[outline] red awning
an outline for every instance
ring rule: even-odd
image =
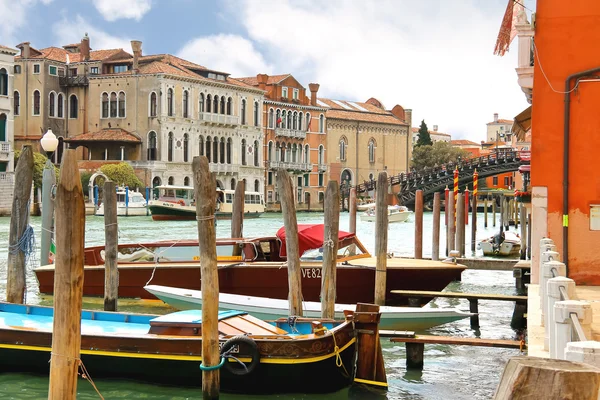
[[[324,224],[298,224],[299,255],[301,256],[306,250],[317,249],[323,246],[324,232]],[[280,252],[280,256],[286,256],[286,245],[285,240],[286,236],[285,227],[282,227],[277,231],[276,236],[281,240],[282,244]],[[354,237],[356,235],[348,232],[338,231],[338,240]]]

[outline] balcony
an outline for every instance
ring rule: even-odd
[[[0,161],[10,161],[11,153],[11,147],[9,142],[0,142]]]
[[[199,119],[204,122],[216,125],[230,126],[239,125],[239,118],[238,116],[209,113],[203,112],[205,113],[200,113]]]
[[[534,61],[535,57],[533,44],[534,30],[533,26],[525,19],[517,22],[516,26],[518,41],[518,66],[516,70],[518,77],[518,83],[525,94],[527,100],[530,104],[532,101],[533,81]]]
[[[323,173],[327,171],[327,165],[325,164],[318,164],[317,168],[319,173]]]
[[[14,172],[0,172],[0,184],[4,183],[5,182],[11,184],[14,182]]]
[[[291,171],[299,171],[308,172],[312,170],[312,164],[308,163],[289,162],[285,161],[272,161],[268,164],[270,169],[275,169],[282,168]]]
[[[89,80],[87,76],[85,75],[76,75],[74,76],[64,76],[59,78],[59,85],[62,87],[77,87],[88,86],[89,84]]]
[[[209,163],[209,170],[216,173],[221,174],[235,174],[239,172],[239,170],[240,166],[236,164],[229,164],[213,163]]]
[[[305,139],[306,137],[306,131],[302,130],[289,129],[283,128],[275,128],[275,135],[279,137],[284,137],[301,139]]]

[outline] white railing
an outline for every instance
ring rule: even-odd
[[[240,166],[236,164],[229,164],[213,163],[209,163],[209,170],[212,172],[229,174],[238,173],[239,171]]]
[[[270,164],[270,168],[282,168],[288,170],[307,171],[311,171],[312,169],[312,164],[308,163],[289,162],[275,161],[271,161]]]
[[[209,113],[204,112],[200,114],[199,119],[208,122],[217,124],[230,125],[239,125],[239,118],[238,116]]]
[[[327,170],[327,165],[325,164],[318,164],[318,172],[326,172]]]
[[[281,137],[287,137],[292,138],[305,139],[306,137],[306,131],[304,130],[289,129],[283,128],[275,128],[275,135]]]
[[[14,181],[14,173],[12,172],[0,172],[0,182],[4,182],[13,183]]]

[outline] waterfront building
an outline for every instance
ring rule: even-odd
[[[14,188],[14,151],[15,147],[14,142],[14,116],[18,109],[13,109],[15,102],[13,95],[14,91],[14,58],[18,51],[11,48],[0,45],[0,194],[0,215],[10,215],[12,207],[13,194]]]
[[[275,75],[259,74],[255,77],[237,78],[241,82],[265,92],[264,104],[252,112],[259,117],[264,134],[264,139],[261,145],[265,168],[265,194],[267,210],[280,210],[279,197],[276,182],[276,171],[280,168],[287,170],[291,175],[297,210],[323,210],[324,195],[327,184],[326,139],[326,108],[317,104],[318,83],[309,83],[310,98],[305,87],[298,82],[291,74]]]
[[[433,130],[428,130],[431,139],[433,143],[440,141],[449,142],[452,140],[450,134],[441,132],[438,131],[438,125],[433,125]],[[418,140],[419,127],[411,127],[412,137],[412,141],[414,147]]]
[[[479,157],[481,154],[481,145],[472,141],[463,139],[461,140],[453,140],[449,143],[454,147],[457,147],[462,149],[469,153],[469,157]]]
[[[493,116],[494,116],[493,121],[487,123],[486,142],[498,142],[499,146],[511,141],[512,135],[512,127],[514,120],[500,119],[499,120],[498,113],[494,113]]]
[[[263,108],[264,92],[232,78],[226,73],[214,70],[168,54],[142,55],[142,42],[132,41],[132,53],[119,49],[92,50],[87,34],[78,44],[36,50],[26,42],[19,45],[22,54],[15,60],[22,72],[15,80],[15,86],[21,93],[21,112],[14,121],[19,142],[38,145],[42,133],[51,128],[59,139],[60,144],[53,161],[60,162],[64,147],[78,148],[81,169],[95,170],[103,164],[126,161],[132,164],[138,176],[146,186],[170,184],[191,186],[193,177],[191,163],[195,155],[207,155],[211,170],[217,174],[217,185],[224,189],[234,188],[239,179],[245,179],[247,190],[263,191],[264,185],[261,120],[253,110]]]

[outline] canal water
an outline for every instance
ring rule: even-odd
[[[461,400],[488,399],[492,397],[508,358],[520,355],[519,350],[478,347],[435,345],[425,345],[424,366],[423,372],[407,371],[405,364],[405,349],[402,343],[395,344],[384,338],[382,343],[389,388],[387,393],[349,389],[326,395],[291,394],[266,396],[247,396],[223,394],[221,398],[228,400],[254,399],[281,400],[360,399]],[[510,302],[480,301],[480,330],[472,330],[467,319],[427,330],[429,334],[498,339],[518,339],[517,333],[509,327],[514,305]],[[149,217],[119,217],[119,239],[120,243],[175,239],[197,239],[196,222],[174,221],[155,222]],[[201,389],[177,388],[129,382],[97,379],[95,383],[104,399],[201,399]],[[517,295],[511,271],[484,271],[468,270],[462,273],[462,281],[449,284],[449,291]],[[0,374],[0,399],[47,399],[48,378],[12,373]],[[412,256],[414,251],[414,223],[412,217],[409,222],[390,224],[388,251],[396,256]],[[259,218],[244,221],[244,237],[274,234],[284,224],[280,214],[266,214]],[[0,221],[0,300],[6,300],[6,271],[10,219],[3,217]],[[36,277],[31,270],[40,257],[37,250],[27,272],[27,304],[52,305],[52,297],[38,294]],[[103,217],[88,216],[86,220],[86,246],[104,244]],[[374,224],[357,220],[357,236],[371,253],[374,249],[375,239]],[[122,299],[119,306],[120,311],[163,313],[173,311],[165,306],[142,307],[134,301]],[[424,213],[424,257],[431,257],[431,232],[433,219],[431,213]],[[457,307],[468,312],[468,301],[459,299],[436,299],[426,307]],[[81,379],[78,384],[78,399],[99,399],[98,395],[87,381]],[[323,213],[298,213],[298,223],[323,223]],[[488,229],[483,229],[483,216],[479,215],[477,240],[491,236],[496,232],[490,220]],[[230,237],[230,221],[217,221],[217,237]],[[98,298],[84,298],[84,308],[102,308],[102,300]],[[39,247],[40,217],[31,217],[31,223],[36,233],[36,242]],[[348,230],[349,220],[347,213],[341,213],[340,230]],[[466,232],[467,254],[470,254],[470,224]],[[445,250],[444,231],[440,239],[442,255]],[[95,372],[88,371],[93,379]]]

